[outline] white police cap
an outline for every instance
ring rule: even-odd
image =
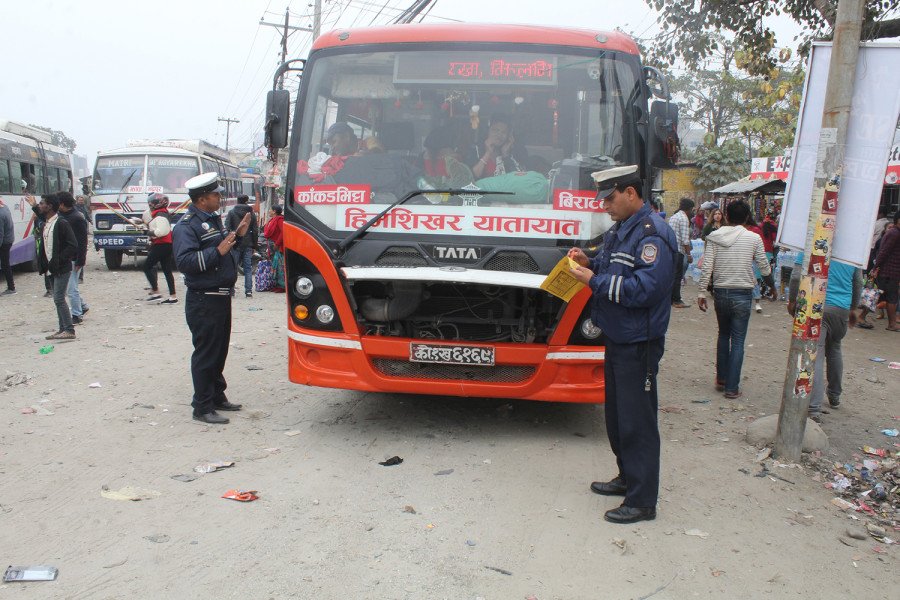
[[[629,184],[639,185],[640,181],[638,174],[638,165],[627,166],[615,167],[600,171],[593,172],[591,175],[598,190],[597,199],[602,200],[612,193],[618,185]]]
[[[214,172],[208,172],[196,176],[188,180],[185,185],[191,198],[197,198],[206,193],[216,192],[220,193],[225,191],[218,178],[218,174]]]

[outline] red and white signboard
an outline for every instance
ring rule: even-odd
[[[602,207],[602,202],[596,201],[597,192],[584,190],[577,190],[555,189],[553,199],[554,200],[553,207],[557,210],[575,210],[595,212],[605,212]]]
[[[295,186],[295,199],[298,204],[369,204],[371,196],[371,186],[367,185],[317,185],[313,186]]]

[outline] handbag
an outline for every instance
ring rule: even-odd
[[[870,280],[866,282],[865,287],[861,290],[859,306],[871,312],[877,311],[877,306],[881,295],[883,291],[879,289],[875,283]]]
[[[261,292],[270,290],[274,285],[274,275],[272,265],[272,261],[267,259],[258,261],[254,281],[256,291]]]

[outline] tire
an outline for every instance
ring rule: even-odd
[[[104,253],[105,261],[106,265],[109,270],[115,270],[120,268],[122,263],[123,251],[119,250],[105,250]]]

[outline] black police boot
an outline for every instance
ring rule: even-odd
[[[193,419],[199,421],[204,422],[210,424],[227,424],[230,422],[229,419],[219,415],[214,411],[206,413],[197,413],[196,410],[193,414]]]
[[[627,524],[647,520],[654,520],[656,517],[656,507],[643,508],[631,507],[623,504],[617,508],[606,512],[604,516],[605,520],[613,523],[622,524]]]
[[[617,477],[608,482],[593,482],[590,487],[592,492],[602,495],[613,496],[625,496],[627,487],[624,477],[621,475],[617,475]]]
[[[242,409],[242,404],[235,404],[228,401],[223,402],[225,403],[217,404],[215,406],[216,411],[238,411]]]

